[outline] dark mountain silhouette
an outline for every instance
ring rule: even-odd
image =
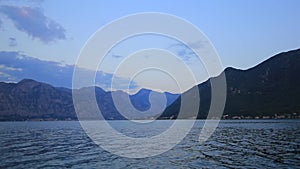
[[[299,49],[287,52],[284,52],[274,56],[258,65],[247,70],[240,70],[232,68],[226,68],[224,71],[227,82],[227,98],[225,108],[223,115],[228,115],[228,117],[239,116],[245,116],[255,117],[282,115],[289,114],[300,115],[300,49]],[[197,118],[206,118],[209,110],[211,98],[211,89],[210,80],[198,85],[200,96],[200,106]],[[175,102],[166,109],[160,118],[176,118],[178,114],[180,106],[180,96]],[[192,95],[188,91],[182,94],[185,95]]]
[[[72,98],[71,91],[64,89],[60,88],[56,88],[50,85],[32,80],[28,79],[24,79],[18,83],[6,83],[0,82],[0,120],[13,120],[40,119],[75,119],[76,115],[74,112],[74,108],[72,102]]]
[[[72,95],[72,90],[67,88],[58,87],[54,87],[48,84],[39,82],[29,79],[25,79],[17,83],[8,83],[0,82],[0,120],[65,120],[73,120],[77,119],[73,104]],[[91,90],[95,91],[97,102],[100,109],[105,119],[125,119],[117,110],[114,105],[112,98],[112,92],[107,92],[98,87],[85,87],[87,88],[76,89],[77,92],[85,93],[85,90]],[[115,92],[122,95],[122,96],[129,97],[134,106],[138,109],[142,110],[150,106],[148,99],[151,90],[141,89],[136,95],[128,95],[127,93],[120,91]],[[179,95],[167,94],[168,102],[170,105]],[[146,118],[155,114],[150,115],[144,114],[145,115],[138,118]]]
[[[149,97],[151,91],[152,93],[152,90],[146,89],[141,89],[135,94],[130,97],[131,100],[133,104],[138,110],[143,111],[144,111],[150,108],[151,104],[150,106]],[[166,92],[164,94],[166,95],[167,101],[167,106],[168,106],[174,102],[178,97],[179,96],[178,94],[174,94]]]

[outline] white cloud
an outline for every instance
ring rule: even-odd
[[[13,71],[22,71],[23,69],[22,68],[18,68],[6,66],[2,64],[0,64],[0,69],[4,70]],[[2,73],[3,73],[3,72],[2,71]]]
[[[44,14],[40,8],[35,8],[28,6],[24,6],[18,7],[20,6],[7,5],[4,5],[0,6],[0,12],[13,22],[14,26],[20,31],[27,33],[31,37],[40,39],[42,42],[47,43],[57,40],[61,40],[66,39],[66,35],[65,34],[66,30],[59,24],[50,18],[44,15]],[[1,27],[1,22],[0,25]]]

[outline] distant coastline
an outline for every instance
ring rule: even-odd
[[[246,117],[242,116],[237,116],[229,117],[225,115],[224,114],[220,120],[260,120],[279,120],[296,119],[300,119],[300,114],[284,114],[286,115],[270,116],[257,116],[253,117],[247,116]],[[43,121],[80,121],[77,119],[69,119],[71,118],[64,119],[46,118],[37,118],[35,119],[31,119],[13,120],[0,120],[0,122],[18,122],[31,121],[29,122],[38,121],[36,122]],[[159,118],[156,120],[175,120],[177,119],[167,118]],[[194,120],[215,120],[215,118],[208,119],[202,118],[198,118]],[[112,119],[107,119],[105,120],[112,121],[120,121],[120,120]],[[152,119],[134,119],[137,120],[154,120]],[[130,120],[122,119],[121,120],[122,121],[128,121]],[[182,120],[191,120],[189,119],[179,119]],[[92,120],[85,120],[88,121],[94,121]]]

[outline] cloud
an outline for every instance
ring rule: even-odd
[[[28,78],[43,82],[48,83],[55,86],[62,87],[72,88],[72,78],[74,69],[74,65],[61,64],[60,62],[46,61],[31,57],[23,54],[19,52],[7,51],[0,51],[0,81],[4,81],[9,82],[13,80],[16,82],[21,80],[25,78]],[[98,71],[96,74],[95,84],[105,90],[110,90],[113,74],[102,72],[104,71]],[[121,78],[123,77],[114,76],[115,80],[117,80],[117,86],[112,90],[126,90],[129,79]],[[94,75],[94,72],[90,70],[82,68],[79,68],[79,70],[82,75],[82,77],[86,77],[90,75]],[[85,80],[81,80],[78,87],[86,87],[85,84],[90,84],[85,82]],[[129,88],[133,89],[138,87],[135,82],[131,82]]]
[[[195,57],[195,53],[190,49],[193,47],[190,47],[182,43],[176,43],[171,45],[170,44],[169,49],[172,51],[181,58],[185,61],[189,61],[194,55]]]
[[[14,71],[22,71],[22,69],[21,68],[9,67],[5,65],[1,64],[0,65],[0,70],[3,69],[1,70]]]
[[[9,45],[10,47],[14,47],[18,45],[16,38],[10,37],[9,40]]]
[[[26,0],[31,3],[40,4],[44,2],[44,0]]]
[[[204,48],[207,43],[210,43],[206,41],[197,41],[195,42],[190,42],[186,44],[188,45],[181,43],[175,43],[169,46],[168,48],[173,51],[180,57],[185,61],[189,61],[191,58],[196,57],[196,55],[193,51],[193,49],[197,49]]]
[[[200,49],[200,48],[204,47],[204,43],[208,43],[204,41],[202,42],[203,41],[198,41],[196,42],[192,42],[188,43],[188,46],[193,49]]]
[[[112,54],[111,56],[114,58],[120,58],[124,56],[120,55]]]
[[[40,39],[42,42],[47,43],[51,42],[51,41],[67,39],[65,34],[66,30],[59,24],[53,20],[44,15],[40,8],[33,8],[28,6],[24,6],[20,7],[16,6],[3,5],[1,6],[0,7],[0,12],[6,15],[14,24],[14,25],[17,29],[26,33],[31,37]]]
[[[105,89],[114,90],[120,90],[129,92],[132,90],[138,89],[140,88],[134,80],[133,82],[130,78],[126,78],[115,76],[112,75],[112,74],[101,72],[97,72],[96,77],[95,83],[99,86]],[[103,83],[104,82],[106,83]]]
[[[3,25],[1,18],[0,20],[0,28],[2,27],[2,23]]]

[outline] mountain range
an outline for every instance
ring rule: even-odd
[[[256,66],[246,70],[241,70],[233,68],[226,68],[223,73],[226,75],[227,87],[227,96],[223,115],[230,118],[235,117],[246,117],[253,118],[257,117],[260,118],[264,116],[267,117],[271,117],[288,115],[299,116],[300,112],[300,49],[284,52],[276,55],[261,63]],[[211,95],[211,85],[210,83],[211,79],[207,80],[207,81],[196,86],[199,90],[200,98],[200,104],[197,118],[206,118],[210,107]],[[174,103],[167,108],[160,118],[176,118],[180,108],[180,96]],[[190,90],[182,94],[185,95],[190,95]],[[213,78],[221,78],[219,76]]]
[[[13,120],[76,120],[77,118],[74,108],[71,89],[60,87],[54,87],[48,84],[29,79],[25,79],[17,83],[10,83],[0,82],[0,121]],[[113,101],[112,94],[115,93],[117,97],[129,97],[135,108],[141,111],[144,111],[150,108],[150,103],[148,98],[151,92],[156,92],[146,89],[142,89],[135,94],[131,95],[125,92],[121,91],[108,92],[98,87],[86,87],[79,89],[74,89],[76,92],[85,93],[86,90],[94,90],[98,105],[105,119],[116,119],[121,120],[126,118],[117,111]],[[178,94],[162,93],[166,95],[167,101],[167,105],[169,105],[178,98]],[[150,116],[154,116],[157,114],[144,114],[137,118],[145,119]]]
[[[300,81],[299,77],[300,67],[300,49],[290,51],[278,54],[261,63],[256,66],[246,70],[241,70],[233,68],[226,68],[221,74],[225,74],[227,83],[227,97],[223,115],[230,118],[235,117],[253,117],[273,116],[290,114],[294,116],[299,116],[300,112]],[[29,79],[24,79],[17,83],[0,82],[0,120],[75,120],[77,119],[73,104],[71,89],[62,87],[55,87],[49,84]],[[119,91],[106,91],[98,87],[88,87],[95,91],[98,105],[105,119],[126,119],[117,111],[112,98],[113,93],[120,97],[128,96],[136,109],[143,111],[149,109],[151,105],[148,98],[153,91],[145,89],[142,89],[135,94],[131,95],[125,92]],[[152,114],[142,115],[137,119],[142,119],[156,117],[163,119],[177,118],[178,113],[180,108],[181,96],[169,93],[162,93],[166,95],[168,106],[162,114]],[[211,104],[211,79],[210,79],[196,86],[199,90],[200,98],[200,104],[197,118],[206,118]],[[193,100],[191,90],[189,90],[182,94]],[[84,87],[79,89],[73,89],[79,92],[89,88]],[[187,115],[183,118],[192,118]],[[212,78],[221,78],[219,76]]]

